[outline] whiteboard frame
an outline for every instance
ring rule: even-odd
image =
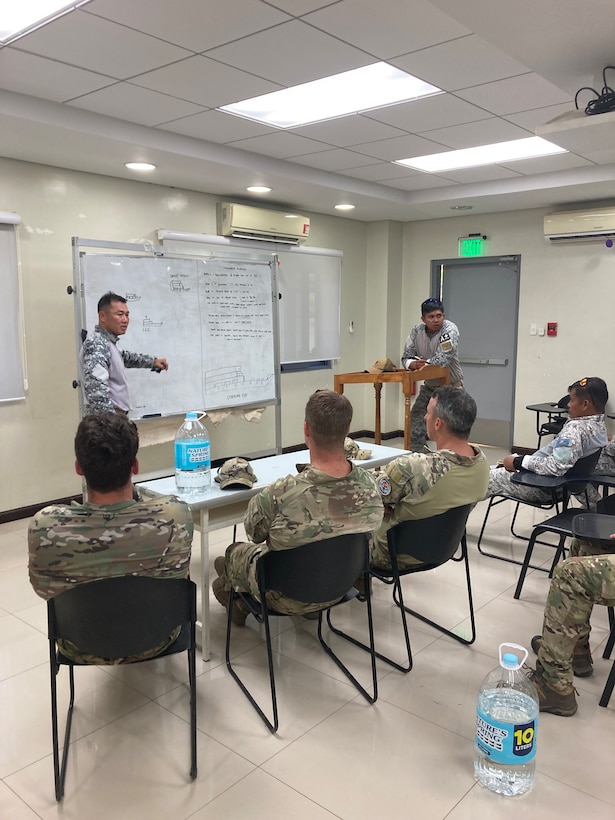
[[[72,237],[73,271],[73,286],[75,326],[76,361],[78,361],[82,342],[82,331],[85,325],[85,292],[82,262],[84,254],[93,252],[126,254],[143,257],[175,259],[200,259],[205,262],[215,260],[249,262],[257,262],[269,264],[271,274],[270,281],[272,308],[273,352],[274,360],[274,398],[258,404],[264,406],[273,406],[275,414],[275,445],[277,454],[282,453],[281,392],[281,372],[279,352],[279,326],[277,272],[277,256],[275,252],[265,253],[246,252],[242,249],[235,247],[226,247],[219,250],[201,251],[198,256],[168,251],[161,245],[149,242],[141,244],[97,240],[78,237]],[[83,418],[85,406],[78,375],[72,385],[78,389],[80,417]],[[249,404],[233,406],[247,408],[256,406],[253,400]]]

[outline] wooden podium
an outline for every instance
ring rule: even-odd
[[[378,446],[381,442],[381,398],[382,384],[394,382],[401,383],[405,401],[404,424],[404,448],[408,451],[411,447],[411,397],[414,383],[419,381],[439,379],[441,385],[448,384],[450,380],[449,368],[427,365],[421,369],[414,371],[403,369],[379,373],[370,373],[362,371],[334,375],[334,390],[339,393],[344,393],[344,384],[357,384],[370,383],[374,385],[376,403],[375,426],[375,442]]]

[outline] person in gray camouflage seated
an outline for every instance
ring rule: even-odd
[[[504,495],[523,501],[548,503],[552,497],[550,491],[512,483],[513,472],[523,469],[544,476],[563,476],[581,458],[591,455],[607,444],[607,437],[604,413],[608,395],[606,383],[600,377],[587,377],[573,383],[569,388],[568,420],[554,440],[531,455],[521,456],[514,453],[503,459],[500,466],[491,467],[487,496]]]
[[[452,508],[474,503],[483,498],[487,487],[489,471],[488,461],[480,448],[467,442],[477,413],[476,401],[462,388],[446,386],[437,388],[429,400],[425,417],[427,436],[436,444],[436,451],[427,453],[417,452],[401,455],[386,466],[377,484],[385,507],[385,516],[382,524],[374,535],[369,562],[376,568],[389,569],[391,565],[387,543],[387,531],[402,521],[427,518],[440,514]],[[408,555],[399,555],[398,562],[401,569],[420,562]]]
[[[137,428],[126,416],[109,413],[85,416],[79,424],[75,439],[76,473],[86,478],[88,502],[46,506],[34,516],[28,528],[29,575],[34,591],[46,600],[80,584],[111,577],[133,575],[172,579],[188,577],[194,523],[188,505],[171,495],[137,502],[133,498],[131,475],[138,473],[137,453],[139,441]],[[112,661],[87,655],[72,644],[61,642],[61,652],[74,660],[90,663],[117,663],[154,657],[166,648],[178,635],[177,629],[164,643],[133,657]]]
[[[257,558],[269,550],[286,550],[343,534],[374,531],[381,523],[384,511],[374,476],[348,460],[344,451],[344,443],[352,418],[352,406],[345,396],[329,390],[321,390],[310,396],[305,409],[304,436],[310,455],[310,463],[298,474],[279,479],[250,500],[244,523],[250,542],[234,543],[227,548],[225,555],[215,558],[214,567],[219,576],[212,583],[214,596],[228,610],[231,588],[248,593],[258,598],[256,571]],[[287,614],[308,614],[326,608],[327,604],[306,604],[274,592],[268,593],[267,603],[270,608]],[[238,600],[233,607],[233,622],[243,626],[248,614],[247,606]]]

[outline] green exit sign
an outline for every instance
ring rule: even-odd
[[[484,255],[486,247],[486,237],[478,235],[478,236],[461,237],[458,241],[458,257],[475,257]]]

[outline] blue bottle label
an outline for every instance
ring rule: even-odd
[[[196,439],[197,440],[181,440],[175,442],[175,465],[176,469],[191,471],[201,469],[210,468],[210,442]]]
[[[499,764],[512,765],[530,762],[535,756],[536,752],[535,736],[536,726],[536,720],[530,720],[523,723],[510,723],[499,721],[478,708],[476,726],[476,745],[484,755]]]

